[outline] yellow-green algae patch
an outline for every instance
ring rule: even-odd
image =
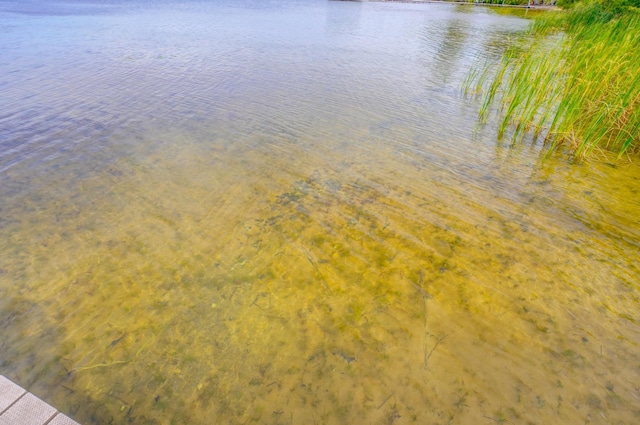
[[[638,418],[638,333],[638,269],[634,258],[637,204],[631,201],[637,164],[608,170],[619,185],[614,188],[580,186],[580,169],[551,161],[524,177],[531,166],[509,156],[484,171],[452,156],[447,162],[419,162],[402,150],[372,136],[369,146],[309,141],[310,149],[280,140],[236,146],[222,138],[187,138],[164,133],[154,149],[124,156],[106,168],[74,179],[32,183],[31,189],[2,206],[0,317],[2,370],[82,423],[418,423],[580,423],[584,421],[631,423]],[[496,185],[512,173],[512,187]],[[16,167],[12,181],[26,181]]]

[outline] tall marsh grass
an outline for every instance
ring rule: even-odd
[[[606,150],[616,152],[618,156],[640,153],[640,11],[628,7],[622,14],[598,4],[577,7],[567,12],[556,12],[537,19],[525,36],[518,39],[503,53],[501,63],[485,63],[476,67],[469,75],[465,83],[465,92],[484,96],[480,117],[483,123],[493,111],[497,111],[501,120],[499,135],[503,137],[508,128],[513,128],[513,140],[522,140],[526,134],[532,133],[535,138],[543,136],[546,144],[553,150],[564,145],[578,158],[586,157],[596,151]]]

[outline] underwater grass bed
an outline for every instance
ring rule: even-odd
[[[525,35],[516,39],[504,53],[500,63],[484,63],[476,67],[468,76],[464,86],[465,92],[484,96],[479,119],[484,123],[493,110],[502,118],[498,136],[503,137],[508,128],[513,128],[513,141],[523,140],[526,134],[532,133],[536,141],[542,135],[551,151],[561,146],[567,147],[575,158],[584,158],[596,152],[614,151],[619,158],[626,154],[637,154],[640,148],[640,49],[640,13],[631,7],[620,12],[596,3],[585,6],[581,5],[567,12],[550,14],[537,19]]]

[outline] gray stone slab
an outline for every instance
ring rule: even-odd
[[[59,413],[46,425],[81,425],[68,417],[60,413]]]
[[[49,421],[57,412],[57,410],[32,394],[26,393],[5,411],[0,417],[0,425],[43,425]]]
[[[0,375],[0,414],[6,410],[10,406],[26,392],[23,388],[19,386],[3,376]]]

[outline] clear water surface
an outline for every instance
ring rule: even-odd
[[[561,154],[542,163],[539,143],[512,146],[495,140],[495,124],[476,128],[478,103],[461,95],[460,85],[472,62],[501,53],[507,39],[526,28],[527,20],[478,8],[446,5],[330,2],[320,0],[122,1],[0,0],[0,371],[83,424],[584,424],[630,424],[640,422],[639,164],[601,160],[571,166]]]

